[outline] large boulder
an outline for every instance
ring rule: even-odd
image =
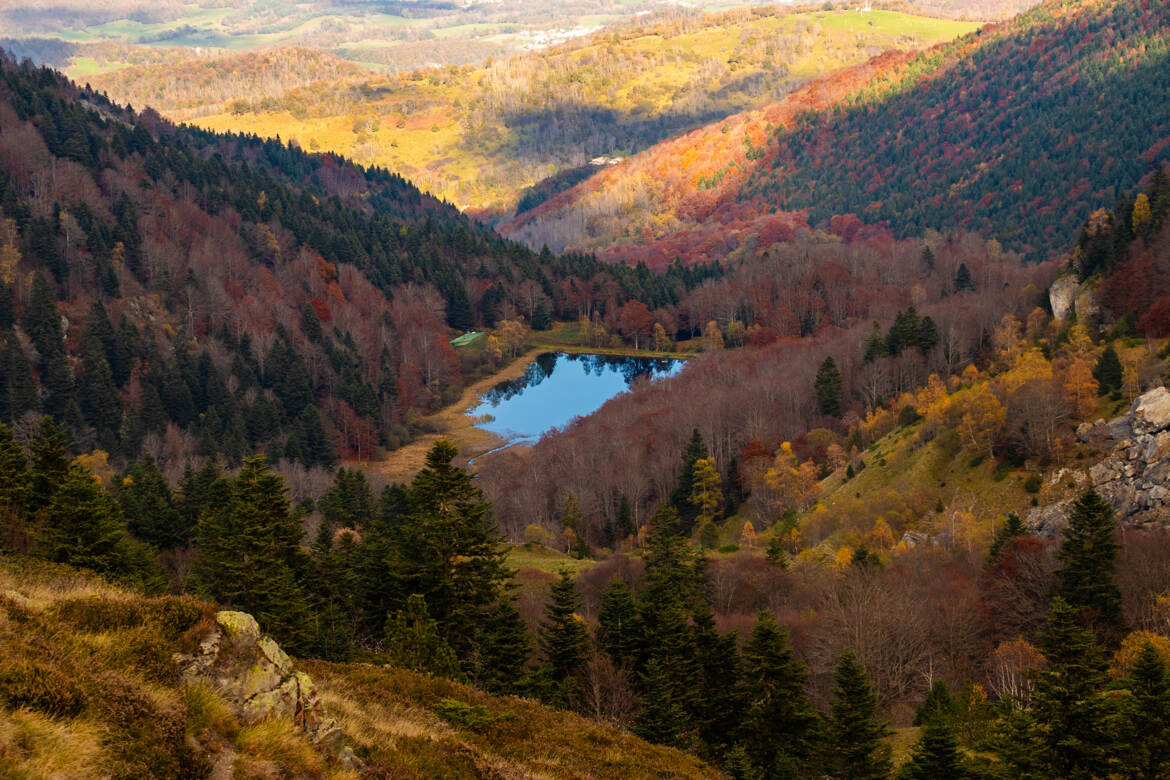
[[[225,610],[217,613],[214,627],[203,638],[196,652],[175,656],[184,683],[201,682],[211,687],[233,707],[236,717],[245,724],[255,723],[270,717],[289,717],[322,753],[348,767],[358,767],[359,762],[345,742],[345,737],[339,725],[327,714],[316,688],[308,675],[294,669],[291,659],[271,637],[262,635],[257,621],[247,613]]]
[[[1049,294],[1050,303],[1055,319],[1059,321],[1065,321],[1073,312],[1081,285],[1073,274],[1059,277],[1050,287]]]
[[[1131,410],[1131,424],[1134,435],[1142,435],[1157,434],[1170,428],[1170,391],[1165,387],[1159,387],[1140,396],[1134,403]]]

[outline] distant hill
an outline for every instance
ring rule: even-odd
[[[273,99],[262,93],[228,106],[218,98],[232,88],[221,83],[235,71],[252,71],[255,60],[226,59],[194,94],[208,96],[204,108],[173,109],[179,118],[203,114],[209,104],[219,113],[197,119],[202,127],[294,139],[307,149],[332,151],[395,170],[429,192],[492,218],[511,213],[527,187],[600,156],[623,157],[683,131],[776,99],[821,74],[858,63],[888,48],[919,49],[975,29],[972,23],[881,11],[796,12],[767,6],[717,14],[611,28],[579,41],[495,60],[481,67],[431,69],[343,84],[321,81]],[[119,101],[153,94],[165,67],[106,76],[98,80]]]
[[[1035,259],[1068,249],[1068,237],[1093,209],[1111,204],[1120,190],[1131,189],[1170,154],[1170,6],[1138,0],[1053,0],[1015,19],[904,61],[874,60],[863,81],[841,88],[840,78],[828,78],[757,114],[746,114],[656,147],[553,199],[505,227],[508,233],[536,245],[612,248],[611,257],[639,257],[659,252],[649,245],[692,231],[771,213],[799,214],[813,225],[848,232],[853,221],[890,230],[896,236],[920,235],[927,230],[975,230]]]
[[[292,90],[328,81],[333,89],[342,88],[349,82],[372,75],[366,69],[322,52],[293,47],[222,57],[196,57],[179,64],[151,64],[134,66],[96,75],[85,79],[93,88],[115,97],[118,102],[138,107],[149,106],[176,119],[187,119],[195,115],[219,113],[238,104],[242,112],[250,106],[279,105],[276,99]]]

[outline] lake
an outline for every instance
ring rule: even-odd
[[[633,381],[641,377],[658,378],[676,373],[684,365],[682,360],[584,354],[544,353],[535,358],[520,378],[498,384],[482,396],[480,403],[467,412],[473,417],[484,417],[476,425],[514,443],[534,441],[552,428],[562,428],[577,417],[588,415],[600,408],[609,399],[627,390]]]

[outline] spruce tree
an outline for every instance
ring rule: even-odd
[[[0,420],[14,422],[20,419],[25,413],[38,411],[40,404],[36,383],[33,377],[31,366],[14,331],[9,330],[4,337],[5,344],[3,352],[0,356]]]
[[[934,717],[926,722],[921,735],[912,751],[910,759],[898,776],[910,780],[959,780],[967,775],[953,724],[950,719]]]
[[[65,479],[69,469],[71,459],[69,452],[71,445],[63,430],[48,416],[43,416],[29,443],[29,451],[32,482],[31,507],[35,509],[46,506]]]
[[[889,352],[886,337],[883,336],[879,323],[875,321],[873,324],[873,330],[870,337],[867,341],[863,359],[866,364],[880,358],[888,356]]]
[[[1116,750],[1117,713],[1113,701],[1106,693],[1106,666],[1101,649],[1092,635],[1078,624],[1076,610],[1059,596],[1054,599],[1048,625],[1039,638],[1039,648],[1047,660],[1047,668],[1034,672],[1031,708],[1041,745],[1040,764],[1049,777],[1090,778],[1109,776],[1117,767]]]
[[[877,698],[864,668],[852,652],[847,652],[842,657],[835,673],[833,694],[832,715],[828,730],[828,743],[827,768],[831,777],[852,780],[883,780],[891,774],[891,748],[882,741],[891,731],[878,720]]]
[[[32,478],[28,468],[28,460],[22,448],[16,440],[10,427],[0,423],[0,551],[27,553],[31,543],[30,534],[31,528],[29,507],[32,496]]]
[[[616,667],[629,666],[634,663],[640,651],[642,639],[642,631],[635,601],[629,589],[621,579],[614,579],[603,592],[598,615],[597,641],[600,647],[609,657]]]
[[[192,541],[194,525],[189,523],[176,507],[170,487],[152,456],[148,455],[132,466],[115,482],[114,495],[120,504],[130,530],[136,538],[143,540],[160,549],[169,549],[186,546]]]
[[[385,654],[388,664],[425,674],[454,679],[462,679],[459,663],[451,647],[439,634],[436,622],[430,617],[425,600],[421,595],[415,594],[408,598],[403,609],[391,616],[387,622],[385,645]]]
[[[69,468],[62,482],[43,511],[43,547],[45,555],[51,560],[157,589],[162,586],[161,574],[149,550],[131,540],[116,504],[104,493],[92,473],[75,464]]]
[[[549,601],[545,608],[544,618],[539,628],[539,644],[544,660],[540,674],[547,686],[545,700],[563,706],[568,703],[576,677],[588,658],[590,640],[588,630],[584,621],[577,613],[579,606],[579,598],[575,584],[568,570],[561,570],[558,581],[552,585]]]
[[[744,651],[742,685],[749,704],[739,732],[739,737],[753,765],[761,771],[764,778],[790,778],[810,776],[814,771],[820,736],[819,731],[820,720],[806,693],[807,674],[802,663],[794,656],[786,634],[769,612],[762,612],[753,628],[750,639]]]
[[[736,632],[720,635],[716,627],[714,613],[705,601],[699,599],[692,609],[692,638],[701,689],[705,693],[693,699],[692,719],[696,725],[700,754],[713,761],[726,754],[733,747],[735,735],[743,719],[746,708],[746,699],[740,686],[741,664]]]
[[[100,343],[96,338],[83,339],[81,371],[78,380],[78,395],[81,411],[85,419],[96,431],[104,447],[113,450],[114,438],[122,423],[121,403],[111,371]]]
[[[491,507],[466,470],[452,465],[458,451],[451,442],[441,438],[426,456],[426,466],[416,475],[409,488],[410,518],[396,528],[386,574],[387,584],[393,586],[399,594],[422,594],[430,612],[438,622],[440,632],[451,645],[462,662],[466,662],[475,652],[480,641],[484,615],[492,610],[500,599],[508,599],[507,587],[512,575],[505,563],[507,552],[491,516]]]
[[[1060,582],[1058,593],[1070,606],[1081,612],[1082,618],[1095,627],[1106,637],[1113,637],[1122,629],[1121,596],[1114,580],[1114,575],[1119,545],[1117,541],[1113,509],[1095,490],[1091,489],[1081,495],[1074,504],[1057,555],[1062,565],[1057,572]]]
[[[824,415],[836,418],[841,418],[843,412],[842,375],[830,355],[821,363],[814,381],[814,388],[820,413]]]
[[[967,290],[974,291],[976,287],[970,271],[965,263],[961,263],[956,272],[954,280],[955,291],[960,292]]]
[[[947,683],[941,679],[934,682],[928,692],[926,699],[916,712],[913,725],[922,727],[932,720],[940,719],[948,721],[953,721],[956,715],[956,705]]]
[[[652,743],[675,747],[686,747],[690,742],[691,734],[687,711],[677,699],[672,677],[659,660],[652,658],[641,678],[641,686],[644,692],[641,701],[642,708],[635,720],[634,733]]]
[[[504,596],[488,609],[482,620],[482,629],[478,637],[478,650],[475,661],[469,672],[476,686],[497,694],[526,694],[528,689],[528,663],[531,650],[528,629],[511,596]]]
[[[252,613],[264,629],[294,653],[309,647],[311,617],[308,597],[301,581],[307,562],[300,548],[302,530],[299,518],[291,511],[283,479],[271,472],[263,456],[245,458],[241,471],[231,485],[227,501],[206,507],[198,528],[199,561],[195,572],[199,587],[205,595],[224,605]]]
[[[1143,780],[1170,777],[1170,673],[1164,660],[1151,643],[1147,642],[1142,648],[1125,681],[1131,696],[1125,703],[1124,742],[1122,754],[1129,776]]]
[[[1099,384],[1100,394],[1105,395],[1111,391],[1121,389],[1123,378],[1123,370],[1119,357],[1112,344],[1108,344],[1099,357],[1092,374]]]
[[[678,513],[679,519],[678,523],[681,530],[688,534],[693,526],[697,510],[691,502],[691,497],[694,487],[694,471],[696,462],[709,456],[700,431],[696,427],[684,451],[677,487],[672,495],[671,503]]]
[[[1000,560],[1005,544],[1012,539],[1030,535],[1026,525],[1015,512],[1008,514],[1004,524],[996,531],[989,550],[987,564],[991,566]]]

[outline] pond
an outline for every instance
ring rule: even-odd
[[[655,378],[672,375],[682,368],[684,360],[562,353],[543,353],[535,359],[520,378],[498,384],[482,396],[480,403],[467,412],[477,420],[476,426],[496,434],[512,443],[533,442],[550,429],[564,427],[575,418],[591,414],[611,398],[627,390],[633,381],[641,377]]]

